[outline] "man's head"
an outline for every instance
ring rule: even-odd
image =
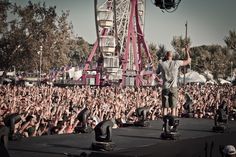
[[[172,60],[173,56],[173,52],[169,51],[167,51],[165,55],[165,59],[168,60]]]

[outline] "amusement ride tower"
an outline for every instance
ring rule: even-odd
[[[145,10],[145,6],[146,0],[95,0],[94,3],[97,40],[94,45],[93,49],[88,58],[83,70],[83,74],[82,78],[83,84],[90,84],[92,78],[95,85],[114,84],[125,86],[149,86],[154,75],[150,67],[152,67],[152,57],[149,52],[148,47],[145,41],[144,36]],[[157,0],[153,3],[162,9],[176,8],[177,4],[174,0]],[[92,65],[94,59],[96,62],[95,66]]]

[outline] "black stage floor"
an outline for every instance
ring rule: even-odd
[[[10,141],[8,149],[9,151],[10,157],[48,157],[46,156],[55,157],[78,156],[148,156],[158,156],[163,157],[167,156],[206,157],[220,157],[220,153],[219,149],[221,145],[232,144],[236,146],[236,122],[234,121],[229,122],[230,131],[227,133],[216,133],[212,132],[213,120],[205,119],[180,119],[179,133],[181,135],[179,139],[170,141],[160,139],[162,121],[160,120],[150,122],[151,126],[146,128],[138,127],[128,127],[116,129],[113,129],[113,141],[117,147],[111,152],[103,152],[93,151],[89,148],[94,140],[94,133],[88,134],[77,134],[57,135],[27,138],[17,141]]]

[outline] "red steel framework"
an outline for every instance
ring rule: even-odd
[[[143,82],[143,74],[145,70],[143,66],[143,60],[142,56],[143,52],[144,54],[147,59],[149,64],[152,65],[152,57],[150,53],[147,45],[144,38],[144,34],[140,24],[139,12],[138,8],[139,3],[137,2],[140,0],[130,0],[130,7],[128,27],[127,35],[125,39],[125,47],[124,52],[121,53],[119,58],[121,58],[120,63],[120,64],[122,71],[122,79],[118,81],[118,84],[123,86],[130,85],[126,83],[126,80],[131,77],[134,77],[134,86],[140,86],[149,85],[144,83]],[[95,42],[92,50],[88,58],[83,70],[82,80],[85,85],[89,83],[86,80],[90,78],[94,78],[95,80],[95,85],[102,85],[105,76],[104,75],[104,68],[102,67],[102,63],[99,63],[101,62],[97,60],[97,64],[95,68],[93,68],[90,64],[97,54],[98,58],[102,53],[100,52],[99,43],[99,37],[96,42]],[[129,74],[130,69],[127,68],[130,61],[129,58],[130,52],[131,52],[133,56],[134,68],[132,69],[133,73],[134,74]],[[103,28],[101,32],[101,35],[105,35],[108,33],[107,28]],[[146,73],[148,77],[152,77],[152,72],[148,72],[150,73]],[[89,71],[93,71],[97,74],[89,74]],[[115,1],[113,0],[114,7],[113,10],[115,7]],[[106,80],[111,82],[114,80]],[[111,5],[108,7],[112,9]],[[112,2],[111,0],[107,2]],[[117,46],[116,49],[117,51]]]

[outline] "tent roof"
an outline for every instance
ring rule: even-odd
[[[201,83],[205,83],[206,82],[206,78],[202,75],[197,72],[193,71],[191,71],[185,74],[185,79],[186,83],[197,82]],[[181,75],[180,78],[180,82],[183,82],[184,80],[184,75]]]
[[[223,79],[221,78],[217,79],[219,80],[220,84],[231,84],[231,82]]]

